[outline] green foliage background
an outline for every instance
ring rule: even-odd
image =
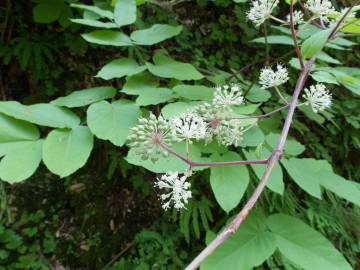
[[[241,208],[254,189],[263,170],[256,165],[226,170],[217,168],[207,169],[195,174],[192,181],[193,198],[185,211],[163,212],[152,184],[158,173],[167,171],[169,167],[186,169],[178,160],[160,161],[154,164],[144,162],[124,146],[128,128],[134,125],[139,115],[152,111],[169,117],[211,96],[213,84],[236,80],[244,86],[247,103],[240,113],[244,115],[271,111],[279,105],[276,96],[262,90],[256,84],[260,68],[264,65],[265,54],[263,33],[246,21],[245,14],[248,8],[246,1],[215,0],[179,1],[137,1],[136,18],[130,8],[125,15],[114,7],[115,1],[86,1],[77,3],[97,6],[101,11],[75,5],[77,1],[57,0],[39,0],[30,2],[6,1],[0,7],[1,29],[0,58],[1,63],[0,86],[2,100],[18,102],[0,102],[0,152],[3,157],[0,163],[0,234],[0,269],[49,269],[62,266],[74,269],[182,269]],[[359,152],[360,102],[359,38],[355,36],[332,44],[322,53],[311,80],[326,82],[332,90],[335,102],[331,110],[319,116],[306,109],[298,110],[285,151],[285,158],[275,171],[254,212],[236,235],[203,264],[202,269],[349,269],[332,247],[323,236],[344,256],[354,270],[359,267],[360,255],[360,184]],[[281,113],[263,121],[246,136],[241,148],[224,149],[216,145],[205,147],[196,143],[191,151],[194,158],[208,160],[266,157],[276,142],[285,114]],[[297,64],[289,50],[292,40],[285,28],[275,27],[268,30],[272,63],[281,62],[291,65],[291,86],[295,83],[298,75]],[[316,239],[328,248],[323,254],[317,254]],[[304,52],[314,50],[306,47],[312,34],[303,34]],[[278,16],[286,15],[288,6],[284,2]],[[315,265],[319,258],[327,258],[329,264]],[[219,259],[231,251],[233,258],[229,261]],[[294,250],[288,241],[304,246]],[[127,35],[111,33],[119,28]],[[291,95],[290,87],[282,90]]]

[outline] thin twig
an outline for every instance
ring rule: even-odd
[[[183,156],[162,142],[160,140],[157,144],[169,153],[178,158],[182,160],[190,166],[191,168],[195,167],[199,167],[220,166],[231,165],[250,164],[267,164],[268,160],[244,160],[234,161],[214,162],[199,162],[193,161],[188,158]]]
[[[105,270],[107,269],[120,257],[131,247],[133,246],[131,245],[133,244],[129,243],[125,246],[125,248],[123,249],[110,260],[101,270]]]
[[[290,104],[287,104],[270,112],[263,114],[259,115],[255,115],[239,117],[234,117],[226,118],[229,120],[236,119],[240,120],[247,119],[253,119],[255,118],[260,119],[267,118],[276,113],[285,109],[289,107]]]
[[[227,79],[227,80],[231,80],[234,77],[236,77],[236,74],[239,74],[245,71],[253,66],[262,62],[264,61],[262,60],[258,60],[248,64],[237,71],[231,70],[233,73]],[[277,58],[273,59],[269,64],[270,66],[275,63],[279,61],[279,60],[287,57],[293,53],[294,52],[290,51],[282,55]]]
[[[295,50],[300,63],[301,69],[304,69],[304,64],[303,57],[300,50],[298,42],[297,35],[294,24],[294,0],[291,0],[290,5],[290,27],[294,44]]]
[[[356,5],[360,3],[360,0],[359,0],[355,2],[348,8],[348,9],[336,25],[330,34],[328,38],[328,41],[333,39],[339,30],[340,27],[342,23],[346,18],[347,16],[351,11],[354,7]]]

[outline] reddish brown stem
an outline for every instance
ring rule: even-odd
[[[259,115],[246,116],[240,117],[231,117],[227,120],[237,119],[241,119],[239,120],[246,119],[251,119],[256,118],[260,119],[269,117],[274,114],[285,109],[289,107],[290,104],[287,104],[283,106],[272,111],[265,114]]]
[[[290,27],[295,48],[296,53],[300,63],[301,69],[304,69],[304,64],[303,57],[300,50],[298,42],[297,35],[294,24],[294,0],[291,0],[290,7]]]
[[[230,165],[251,164],[267,164],[269,160],[244,160],[234,161],[214,162],[197,162],[193,161],[188,158],[181,155],[165,144],[161,142],[158,142],[159,146],[160,146],[169,153],[182,160],[186,163],[191,167],[200,167],[221,166]]]
[[[350,13],[354,6],[360,3],[360,0],[359,0],[355,2],[354,2],[345,13],[336,25],[330,34],[328,38],[328,42],[329,41],[334,38],[337,33],[339,30],[342,23],[346,18],[349,13]]]

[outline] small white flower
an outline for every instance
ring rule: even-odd
[[[185,113],[180,116],[173,119],[171,121],[173,135],[180,139],[184,139],[190,142],[192,138],[193,139],[199,140],[204,138],[206,133],[207,125],[205,121],[198,115],[194,113],[188,112],[190,113]]]
[[[214,93],[213,99],[212,101],[213,105],[218,106],[223,106],[240,105],[244,103],[244,98],[242,95],[242,93],[240,85],[236,84],[231,84],[233,85],[225,85],[216,87],[216,91]]]
[[[275,7],[279,4],[279,0],[253,0],[251,3],[251,7],[249,11],[247,13],[247,19],[253,22],[256,26],[260,26],[266,19],[270,18],[272,12]]]
[[[299,10],[295,10],[293,14],[293,23],[296,27],[296,25],[300,25],[304,23],[304,14]],[[290,15],[291,14],[287,15],[287,21],[290,25]]]
[[[330,0],[308,0],[305,5],[305,7],[311,11],[315,16],[325,16],[335,11],[335,10]]]
[[[171,131],[171,127],[168,121],[161,116],[161,115],[157,118],[152,112],[148,118],[140,118],[138,121],[138,125],[130,129],[128,137],[128,145],[135,150],[136,154],[141,155],[143,160],[150,159],[154,161],[158,160],[162,156],[166,157],[169,154],[158,144],[161,142],[169,146],[174,142],[180,141],[175,137]]]
[[[324,84],[319,84],[315,85],[311,85],[309,89],[305,88],[305,94],[302,96],[307,100],[307,104],[311,106],[313,111],[317,113],[320,111],[324,111],[325,109],[330,107],[332,102],[332,97],[331,93],[327,90]]]
[[[272,87],[276,87],[287,82],[289,78],[287,69],[280,64],[278,64],[277,67],[277,71],[273,71],[270,67],[263,68],[260,75],[259,79],[259,83],[261,84],[263,89],[271,88]]]
[[[162,206],[164,210],[168,210],[173,203],[175,209],[180,209],[185,208],[185,206],[188,202],[192,195],[190,188],[191,184],[185,180],[192,174],[187,171],[183,176],[179,176],[179,172],[169,172],[156,179],[158,180],[154,185],[160,189],[164,189],[168,192],[163,194],[159,197],[162,201]]]

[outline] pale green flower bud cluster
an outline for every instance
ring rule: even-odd
[[[212,132],[218,142],[219,143],[226,146],[234,145],[234,146],[238,147],[240,142],[243,140],[243,135],[245,128],[241,125],[241,121],[236,119],[231,119],[233,120],[222,120],[219,126],[215,127]]]
[[[138,125],[130,129],[128,137],[128,145],[135,150],[135,153],[141,156],[145,160],[150,159],[154,162],[158,160],[160,157],[164,157],[168,156],[168,152],[163,149],[159,144],[160,141],[169,146],[170,146],[175,142],[180,141],[173,133],[169,124],[167,120],[162,117],[161,115],[157,118],[152,112],[148,118],[140,118],[138,121]]]

